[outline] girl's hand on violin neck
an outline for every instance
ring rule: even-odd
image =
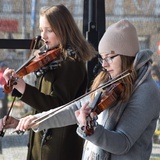
[[[16,82],[15,86],[14,84],[13,87],[14,88],[16,88],[22,95],[24,93],[26,84],[25,84],[24,80],[17,75],[15,71],[15,70],[8,68],[4,71],[3,76],[5,78],[7,85],[9,81],[14,78]]]
[[[16,72],[15,74],[15,70],[8,68],[4,71],[3,76],[6,81],[7,84],[9,80],[13,77],[17,77]]]
[[[16,128],[18,124],[19,120],[12,117],[8,117],[7,119],[6,115],[4,118],[0,119],[0,131],[2,131],[2,129]]]
[[[16,130],[20,131],[24,131],[30,129],[31,127],[30,126],[33,121],[36,120],[36,117],[32,115],[30,115],[28,116],[20,119],[20,120],[17,127],[16,126]],[[34,125],[34,127],[33,128],[39,127],[37,126],[39,125]]]
[[[75,111],[75,116],[76,116],[78,123],[79,121],[80,126],[86,126],[87,124],[86,118],[89,114],[91,110],[91,107],[87,106],[89,105],[89,102],[87,102],[84,106],[79,109],[80,110]]]

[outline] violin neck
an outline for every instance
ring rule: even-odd
[[[29,58],[25,63],[16,70],[16,74],[17,73],[23,68],[29,64],[35,57],[34,55],[33,57]]]
[[[102,92],[100,91],[101,92],[97,92],[97,94],[95,96],[93,101],[90,105],[91,108],[92,106],[93,110],[98,103],[100,99]]]

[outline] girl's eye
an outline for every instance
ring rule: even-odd
[[[52,29],[39,29],[40,32],[53,32]]]
[[[48,32],[52,32],[52,30],[48,30]]]

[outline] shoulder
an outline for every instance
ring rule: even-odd
[[[157,88],[157,86],[155,82],[152,78],[153,77],[149,76],[148,77],[139,87],[138,86],[139,90],[144,90],[146,94],[147,92],[148,94],[151,93],[149,94],[159,92]]]
[[[86,66],[85,62],[78,60],[76,60],[68,58],[67,59],[63,61],[61,65],[58,69],[61,70],[65,71],[63,72],[68,71],[66,72],[71,71],[76,72],[74,71],[79,72],[86,72]]]
[[[154,81],[151,77],[150,75],[142,84],[138,86],[138,87],[133,93],[131,97],[132,102],[136,102],[136,105],[140,107],[147,108],[152,110],[154,108],[155,110],[153,111],[159,111],[160,109],[160,105],[159,107],[160,101],[160,91],[156,85]]]

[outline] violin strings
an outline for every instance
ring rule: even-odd
[[[36,38],[33,38],[31,43],[30,50],[30,56],[29,54],[28,58],[32,55],[33,55],[34,52],[37,45],[40,40],[42,40],[41,36],[37,36]],[[32,53],[31,51],[32,49]],[[33,44],[33,42],[34,42],[34,43]]]

